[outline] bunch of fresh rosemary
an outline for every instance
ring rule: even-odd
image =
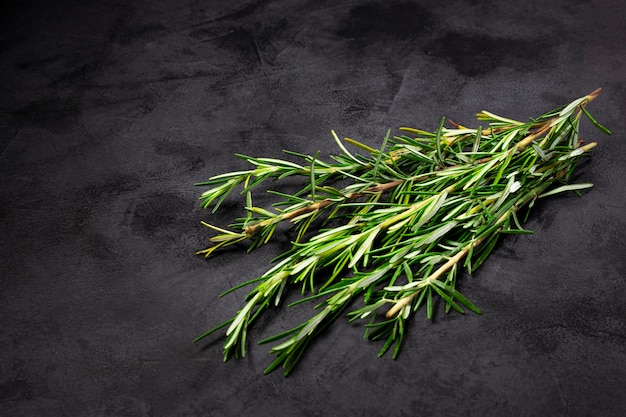
[[[456,289],[457,275],[463,267],[471,274],[489,255],[501,234],[531,233],[522,227],[518,212],[524,207],[531,208],[537,199],[558,193],[589,188],[591,184],[567,184],[580,156],[590,151],[597,143],[584,144],[579,138],[579,123],[583,114],[603,132],[610,133],[587,112],[585,106],[600,93],[600,89],[529,122],[514,121],[483,110],[477,117],[488,126],[472,129],[450,122],[451,128],[444,127],[444,117],[434,133],[411,128],[400,128],[402,136],[385,137],[379,150],[347,138],[342,141],[332,132],[341,152],[330,164],[314,156],[285,151],[289,155],[299,159],[300,163],[280,159],[239,156],[252,164],[253,169],[218,175],[196,185],[212,187],[201,195],[202,207],[216,210],[231,192],[241,185],[246,199],[246,217],[238,219],[230,227],[233,231],[202,223],[219,234],[210,239],[216,244],[198,253],[208,256],[217,249],[250,240],[249,251],[268,242],[281,222],[289,222],[294,226],[292,248],[278,257],[274,266],[258,278],[241,284],[227,292],[249,285],[254,285],[241,309],[230,319],[198,337],[197,341],[226,326],[224,361],[232,355],[244,356],[248,328],[264,310],[278,305],[287,290],[295,285],[301,288],[302,298],[294,304],[316,299],[316,313],[308,321],[259,343],[282,341],[270,350],[277,357],[267,369],[267,373],[282,365],[286,375],[292,370],[310,341],[360,297],[361,304],[347,313],[351,320],[372,318],[366,326],[366,338],[384,341],[380,356],[393,346],[393,358],[398,354],[409,318],[421,307],[425,307],[427,318],[432,318],[436,298],[442,299],[448,311],[452,309],[462,313],[464,308],[479,314],[480,310]],[[278,199],[273,211],[253,205],[251,190],[267,179],[280,180],[294,176],[304,177],[304,187],[293,195],[269,190]],[[350,153],[345,144],[351,145],[367,154]]]

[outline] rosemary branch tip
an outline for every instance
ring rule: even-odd
[[[598,96],[599,96],[602,91],[602,88],[598,88],[593,91],[586,96],[588,102],[592,101],[594,99]]]

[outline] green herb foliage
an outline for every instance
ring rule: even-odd
[[[437,299],[443,300],[446,310],[482,312],[455,288],[459,271],[464,269],[470,274],[479,267],[493,249],[500,234],[531,233],[521,226],[520,208],[530,209],[538,198],[562,192],[586,189],[592,184],[567,184],[578,160],[595,146],[595,142],[584,144],[579,138],[579,122],[583,115],[604,132],[610,133],[594,119],[584,107],[601,92],[596,91],[528,122],[515,121],[483,110],[476,117],[487,126],[471,129],[443,119],[434,133],[412,128],[400,128],[397,137],[388,132],[379,150],[348,138],[342,140],[332,131],[333,137],[341,152],[329,162],[321,161],[318,153],[313,156],[284,151],[298,162],[238,155],[252,165],[252,169],[218,175],[196,185],[210,187],[200,197],[202,207],[216,209],[234,190],[244,188],[246,217],[237,219],[228,229],[202,223],[218,233],[210,239],[214,245],[198,253],[208,256],[220,248],[248,241],[250,251],[270,241],[280,223],[289,222],[293,227],[293,243],[263,275],[233,288],[252,287],[241,309],[230,319],[198,337],[196,342],[225,327],[224,359],[245,356],[247,330],[261,313],[280,304],[287,290],[296,287],[302,292],[302,299],[294,304],[313,301],[316,306],[311,318],[291,329],[261,341],[277,343],[269,351],[277,356],[265,372],[283,366],[285,374],[291,372],[312,339],[340,316],[346,314],[350,320],[369,319],[365,325],[367,339],[382,341],[381,356],[390,349],[394,358],[398,355],[409,318],[422,307],[430,320],[433,316]],[[265,180],[282,180],[288,177],[301,177],[303,188],[292,194],[270,191],[278,200],[271,209],[253,206],[252,191]]]

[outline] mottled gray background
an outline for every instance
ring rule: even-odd
[[[327,1],[25,1],[3,1],[0,7],[0,416],[452,416],[623,416],[626,405],[625,303],[626,147],[624,112],[626,105],[626,15],[623,1]],[[583,137],[601,142],[592,158],[581,165],[576,180],[596,183],[581,199],[571,194],[541,201],[527,225],[535,235],[505,238],[481,270],[461,280],[464,293],[484,310],[483,316],[438,313],[432,324],[421,316],[413,321],[400,359],[376,358],[380,344],[363,341],[361,323],[338,322],[311,347],[295,372],[285,380],[280,373],[261,376],[272,357],[254,342],[311,315],[307,308],[271,312],[253,328],[247,359],[222,364],[220,336],[194,346],[192,338],[236,312],[245,292],[216,297],[232,285],[260,275],[284,246],[280,241],[250,255],[230,250],[208,261],[193,253],[205,247],[211,234],[199,221],[226,225],[242,211],[233,197],[215,217],[198,207],[199,189],[192,184],[220,173],[246,167],[233,153],[278,157],[282,148],[325,155],[335,152],[329,129],[377,147],[388,128],[409,125],[434,130],[442,115],[473,126],[475,113],[483,109],[526,120],[599,88],[605,91],[588,109],[615,134],[608,138],[585,123]]]

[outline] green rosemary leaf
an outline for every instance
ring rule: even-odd
[[[402,342],[404,337],[404,322],[406,322],[402,319],[398,319],[400,320],[397,320],[396,325],[398,327],[397,336],[395,342],[394,349],[392,353],[392,359],[396,359],[399,353],[402,346]]]
[[[568,191],[575,191],[590,188],[594,185],[590,183],[580,183],[576,184],[565,185],[543,193],[537,197],[541,198],[549,196]]]
[[[282,339],[295,333],[300,331],[306,324],[307,323],[303,323],[300,325],[295,327],[266,338],[256,342],[260,345],[271,343]]]
[[[310,183],[311,195],[311,199],[315,200],[316,182],[315,167],[316,161],[320,153],[319,149],[316,154],[313,157],[311,162],[310,171]]]
[[[373,177],[374,179],[377,177],[379,169],[385,149],[386,149],[388,140],[389,140],[389,136],[392,130],[388,130],[383,140],[383,142],[379,151],[378,152],[377,158],[374,167],[373,173]]]
[[[360,142],[347,137],[343,140],[350,144],[363,150],[371,154],[374,154],[377,150],[366,145],[361,142]]]
[[[357,158],[351,153],[345,147],[337,135],[334,130],[331,133],[336,143],[345,155],[351,160],[356,163],[360,165],[365,165],[365,163]]]
[[[264,279],[264,277],[258,277],[251,280],[243,282],[239,284],[232,287],[219,295],[219,297],[223,297],[237,290],[247,286],[251,285],[260,281]]]
[[[585,115],[592,123],[594,126],[603,132],[608,135],[612,135],[611,131],[604,126],[599,123],[586,109],[585,106],[581,106],[581,110]]]
[[[439,167],[444,168],[445,166],[444,159],[441,148],[441,138],[444,122],[445,124],[446,117],[441,117],[440,122],[436,131],[435,143],[436,145],[437,165],[438,163]]]
[[[467,308],[476,314],[481,315],[483,311],[472,303],[465,297],[459,292],[457,290],[453,290],[453,299],[457,300]]]
[[[445,284],[435,280],[436,281],[432,281],[431,287],[434,291],[438,293],[441,298],[450,306],[458,312],[463,314],[464,312],[461,307],[459,307],[445,291],[449,291]]]
[[[197,337],[193,340],[194,343],[198,342],[217,331],[225,327],[230,325],[235,319],[235,317],[233,317],[228,320],[214,327],[202,334]]]
[[[476,256],[476,257],[472,262],[472,271],[476,271],[482,264],[487,258],[491,252],[494,248],[498,240],[498,234],[493,234],[488,237],[487,241],[480,246],[480,250]]]
[[[511,125],[516,126],[521,125],[524,123],[511,119],[502,117],[490,112],[483,110],[482,112],[477,114],[477,119],[480,121],[487,121],[493,124],[506,126]]]

